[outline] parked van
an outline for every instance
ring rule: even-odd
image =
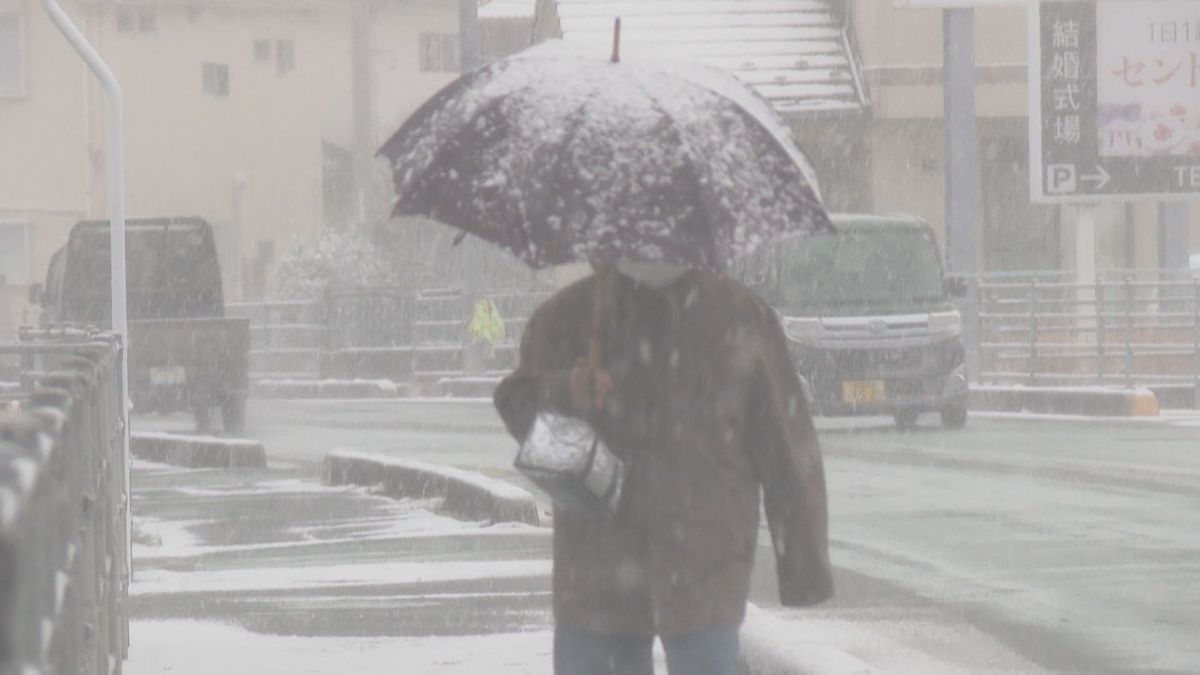
[[[243,430],[248,389],[249,320],[226,317],[220,270],[211,224],[197,217],[129,218],[126,227],[130,394],[136,410],[167,412],[191,409],[199,430],[210,430],[212,410],[220,408],[224,429],[231,434]],[[44,285],[31,289],[31,300],[43,306],[42,325],[65,324],[107,326],[111,318],[110,239],[108,221],[82,221],[73,227],[66,243],[52,255]]]
[[[833,216],[837,234],[804,234],[771,244],[742,261],[741,276],[779,311],[795,363],[815,413],[823,415],[892,415],[900,428],[912,427],[922,412],[938,412],[945,427],[960,428],[966,423],[968,390],[961,316],[951,299],[966,292],[965,280],[946,277],[934,231],[917,217],[837,214]]]

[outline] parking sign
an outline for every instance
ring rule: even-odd
[[[1200,193],[1200,2],[1193,0],[1033,0],[1030,16],[1030,105],[1031,195],[1038,201],[1077,202],[1145,196],[1191,198]]]

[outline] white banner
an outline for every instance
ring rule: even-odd
[[[1193,0],[1160,0],[1153,2],[1100,2],[1097,7],[1097,111],[1098,153],[1102,157],[1200,156],[1200,3]]]

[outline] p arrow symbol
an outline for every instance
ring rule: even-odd
[[[1111,175],[1101,166],[1097,164],[1095,168],[1097,173],[1089,175],[1084,175],[1080,176],[1080,181],[1090,181],[1095,183],[1093,189],[1097,191],[1101,190],[1111,181]]]

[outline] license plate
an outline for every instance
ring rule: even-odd
[[[151,368],[150,373],[150,378],[153,385],[175,385],[187,383],[186,370],[182,367],[166,367],[164,368]]]
[[[843,395],[843,401],[848,404],[877,403],[885,400],[885,382],[881,380],[872,380],[868,381],[846,381],[842,383]]]

